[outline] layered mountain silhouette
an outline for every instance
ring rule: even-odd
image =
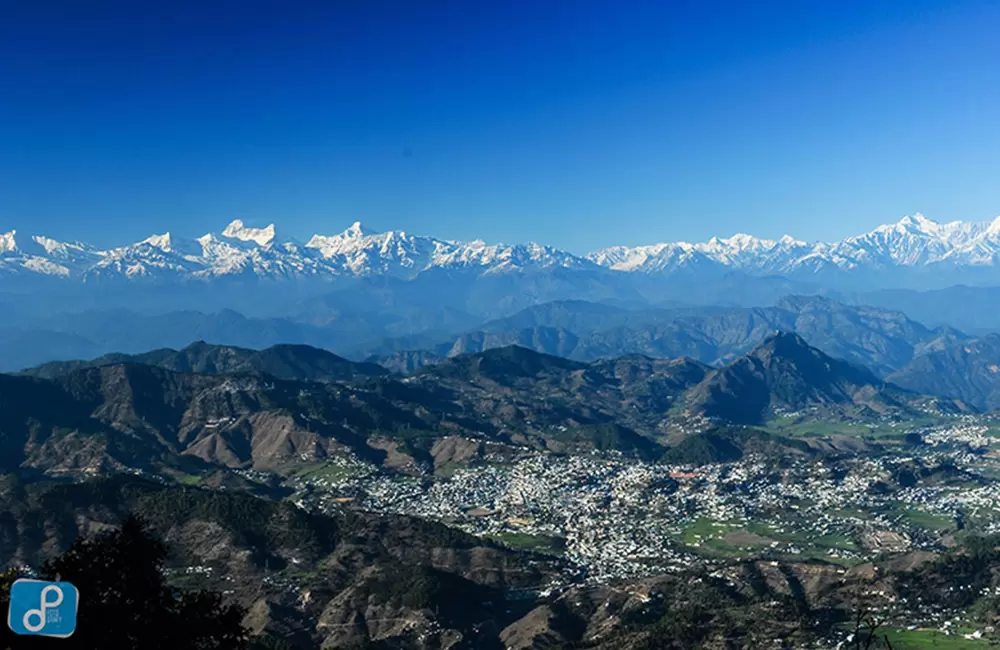
[[[543,381],[548,378],[556,378],[586,369],[588,364],[573,361],[554,355],[537,352],[521,346],[508,346],[486,350],[480,353],[460,355],[440,364],[426,369],[422,374],[439,378],[475,383],[515,384],[524,380]]]
[[[929,409],[947,413],[969,410],[961,401],[925,397],[883,381],[869,371],[811,348],[799,335],[779,332],[725,366],[714,368],[687,358],[664,360],[635,355],[586,364],[514,346],[454,357],[407,377],[388,377],[380,367],[348,362],[326,352],[294,345],[257,351],[200,344],[181,351],[163,351],[83,366],[50,365],[24,376],[0,375],[0,450],[4,469],[31,468],[48,472],[89,472],[127,468],[197,474],[213,467],[283,469],[349,453],[377,464],[425,463],[432,468],[443,448],[438,442],[454,436],[502,445],[526,445],[563,452],[596,448],[656,459],[677,435],[691,433],[692,414],[720,424],[764,424],[777,415],[796,413],[801,417],[863,420],[872,417],[901,417]]]
[[[957,342],[917,357],[900,370],[889,375],[888,379],[901,386],[914,391],[944,396],[965,401],[983,410],[1000,409],[1000,335],[992,334],[975,340]]]
[[[600,302],[564,300],[529,306],[509,316],[479,324],[478,316],[449,314],[431,300],[426,305],[411,297],[403,302],[396,287],[356,289],[371,300],[364,301],[344,290],[297,313],[293,307],[283,318],[247,317],[232,311],[205,313],[189,311],[143,315],[126,310],[90,311],[35,322],[31,327],[11,316],[18,326],[3,327],[4,316],[0,314],[0,370],[15,371],[49,361],[94,358],[106,353],[142,354],[162,347],[177,350],[199,341],[258,350],[279,344],[304,344],[329,350],[344,358],[377,362],[393,372],[411,372],[447,357],[513,345],[584,362],[635,354],[659,358],[686,356],[711,365],[723,364],[750,350],[775,330],[796,332],[827,354],[869,367],[882,377],[899,370],[921,353],[971,338],[949,327],[929,328],[896,311],[839,302],[816,296],[786,296],[770,307],[701,307],[668,303],[654,307],[631,300]]]
[[[79,369],[126,363],[150,365],[178,372],[217,374],[257,372],[281,379],[315,381],[342,381],[364,377],[375,377],[389,374],[386,369],[376,364],[353,362],[325,350],[305,345],[287,344],[277,345],[261,350],[210,344],[199,340],[181,350],[161,349],[137,355],[109,354],[90,361],[51,362],[24,371],[20,374],[45,378],[57,377]]]
[[[921,396],[904,390],[880,379],[869,370],[831,357],[812,347],[797,334],[777,332],[747,354],[725,366],[713,371],[685,397],[692,411],[727,422],[744,423],[762,423],[775,414],[820,408],[838,415],[847,415],[859,411],[872,414],[880,414],[915,409],[925,400]],[[948,403],[945,408],[961,410],[963,405]]]
[[[898,370],[921,353],[969,337],[948,328],[930,329],[898,312],[866,306],[854,306],[817,296],[788,296],[772,307],[743,308],[699,307],[625,309],[604,304],[570,301],[534,306],[508,318],[488,322],[475,331],[448,338],[424,350],[429,360],[514,344],[545,353],[586,361],[636,354],[662,358],[685,356],[713,365],[725,363],[750,350],[776,330],[796,332],[829,355],[864,365],[881,375]],[[398,354],[418,341],[402,339],[384,342],[366,351],[385,357],[388,367],[400,368],[399,358],[409,359],[404,368],[419,364],[419,357]]]

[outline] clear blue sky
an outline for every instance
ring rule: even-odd
[[[256,226],[273,221],[290,237],[341,231],[352,221],[450,238],[513,242],[534,239],[580,252],[605,245],[706,238],[741,231],[773,237],[787,232],[803,239],[836,239],[916,211],[941,219],[987,220],[1000,213],[1000,3],[966,0],[725,2],[674,0],[486,0],[277,2],[0,0],[0,227],[102,244],[123,243],[167,230],[194,237],[239,217]]]

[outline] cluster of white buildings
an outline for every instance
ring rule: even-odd
[[[993,440],[984,426],[963,422],[951,427],[923,432],[926,444],[921,450],[870,457],[860,456],[828,461],[790,455],[777,465],[773,459],[747,458],[738,462],[693,467],[650,463],[604,455],[528,454],[507,464],[489,463],[457,470],[449,478],[409,477],[374,471],[355,460],[357,472],[336,472],[332,479],[319,474],[298,481],[297,501],[302,507],[319,509],[348,507],[421,516],[453,524],[472,533],[496,537],[550,536],[565,539],[565,557],[595,579],[623,578],[689,567],[697,562],[744,551],[783,557],[799,555],[849,562],[902,546],[935,546],[938,537],[924,525],[928,521],[949,522],[974,515],[985,531],[1000,531],[1000,483],[983,476],[968,484],[942,481],[900,486],[892,480],[901,467],[955,466],[974,477],[995,460],[982,449]],[[741,548],[741,537],[724,538],[727,532],[752,530],[757,546]],[[718,524],[706,533],[705,521]]]

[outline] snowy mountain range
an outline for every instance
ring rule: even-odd
[[[1000,217],[985,225],[959,222],[940,223],[917,214],[861,235],[829,243],[809,243],[786,236],[774,241],[741,234],[700,243],[675,242],[632,247],[614,246],[582,256],[534,243],[509,246],[478,241],[455,242],[398,231],[372,233],[356,223],[337,235],[315,235],[306,242],[278,238],[274,224],[254,229],[235,219],[219,234],[210,233],[196,239],[185,239],[166,233],[106,251],[80,242],[61,242],[42,236],[23,237],[15,231],[0,234],[0,274],[10,278],[40,276],[91,282],[150,279],[169,280],[241,277],[270,279],[386,276],[409,279],[431,269],[471,271],[479,275],[531,269],[604,270],[652,275],[691,271],[738,271],[751,275],[816,276],[823,273],[917,269],[933,271],[971,269],[994,270],[1000,280]]]
[[[829,269],[850,270],[876,270],[894,267],[927,267],[938,265],[957,267],[992,267],[1000,264],[1000,217],[987,224],[974,224],[962,222],[938,223],[919,214],[904,217],[896,223],[880,226],[870,232],[831,243],[808,243],[786,236],[778,240],[767,240],[740,233],[725,239],[715,238],[703,243],[681,242],[632,247],[612,247],[587,255],[588,259],[614,270],[651,272],[670,271],[685,267],[720,266],[754,273],[791,274]]]

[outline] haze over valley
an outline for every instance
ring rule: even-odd
[[[404,2],[40,1],[4,4],[0,26],[0,609],[0,650],[801,650],[974,650],[1000,645],[1000,199],[997,187],[1000,4],[986,0],[872,2]]]
[[[688,621],[674,609],[680,597],[735,607],[747,618],[717,620],[692,637],[711,645],[718,631],[769,638],[776,630],[756,628],[752,618],[781,607],[793,643],[844,643],[857,590],[871,590],[870,605],[897,625],[897,641],[945,638],[955,620],[983,635],[983,602],[931,590],[920,607],[901,604],[906,595],[953,577],[953,564],[979,536],[1000,533],[994,508],[1000,467],[995,465],[1000,354],[994,335],[920,323],[903,312],[848,299],[834,290],[780,295],[800,283],[776,276],[727,275],[702,281],[702,303],[593,295],[609,286],[581,276],[508,269],[474,277],[436,277],[442,295],[415,290],[433,271],[378,284],[368,280],[298,299],[294,317],[106,308],[43,317],[60,329],[31,330],[34,340],[11,340],[1,406],[10,531],[72,525],[62,518],[83,515],[89,526],[113,524],[128,512],[141,512],[184,552],[169,568],[234,594],[257,641],[345,647],[383,642],[390,647],[537,647],[541,644],[642,647],[664,637],[663,621]],[[301,518],[291,539],[279,523],[255,543],[244,519],[222,514],[238,507],[250,517]],[[495,292],[488,305],[424,321],[449,296],[472,296],[485,285]],[[6,562],[36,564],[52,550],[25,541],[5,548]],[[364,572],[328,564],[342,554],[343,534],[351,535]],[[461,613],[448,609],[460,593],[481,600],[480,610]],[[215,285],[218,279],[200,279],[207,297],[254,285]],[[680,582],[693,574],[707,581],[703,590],[682,597]],[[79,505],[42,514],[35,505],[55,498]],[[236,560],[246,543],[264,550],[255,560]],[[411,577],[387,592],[385,579],[402,571]],[[153,504],[177,501],[185,506],[166,514]],[[183,286],[174,280],[150,287],[170,293]],[[54,497],[76,485],[91,496]],[[743,298],[735,304],[712,296],[712,290]],[[416,599],[416,584],[435,586]]]

